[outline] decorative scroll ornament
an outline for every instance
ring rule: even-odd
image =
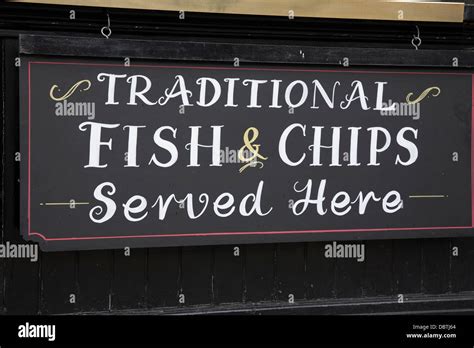
[[[434,86],[426,89],[415,99],[414,100],[410,100],[410,98],[415,94],[412,92],[407,94],[406,98],[406,102],[409,104],[414,104],[418,103],[424,99],[430,93],[432,93],[432,96],[435,97],[439,95],[441,91],[439,87]]]
[[[54,92],[57,90],[60,91],[58,85],[53,85],[50,90],[50,98],[55,101],[62,101],[68,98],[75,93],[77,89],[79,89],[80,86],[84,84],[87,86],[79,90],[82,91],[86,91],[90,89],[91,85],[91,81],[89,80],[82,80],[77,82],[72,86],[69,89],[63,96],[57,97],[54,96]]]

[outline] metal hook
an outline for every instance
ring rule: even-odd
[[[414,33],[413,38],[411,41],[412,46],[413,45],[416,50],[418,50],[419,46],[421,45],[422,41],[420,37],[420,31],[418,25],[416,25],[417,32],[416,36]]]
[[[109,27],[111,26],[110,21],[110,17],[108,13],[107,14],[107,26],[102,27],[101,30],[102,35],[107,39],[111,36],[112,32],[111,28]]]

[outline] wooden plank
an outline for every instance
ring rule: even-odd
[[[393,283],[396,294],[408,294],[419,293],[421,292],[422,278],[422,255],[421,240],[394,240],[392,245],[393,259]]]
[[[450,254],[450,239],[422,239],[422,292],[430,294],[440,294],[448,292],[449,288]]]
[[[27,259],[12,259],[7,261],[6,265],[7,272],[5,282],[5,303],[7,314],[19,314],[23,315],[28,314],[35,314],[39,313],[39,301],[40,291],[39,276],[40,262],[31,262]]]
[[[464,2],[424,2],[410,1],[404,2],[368,0],[345,0],[335,7],[333,0],[301,0],[297,1],[285,0],[275,0],[270,4],[264,0],[236,0],[232,1],[222,0],[203,0],[199,1],[189,0],[182,0],[178,2],[173,0],[157,0],[153,1],[141,0],[116,0],[112,2],[104,0],[7,0],[16,3],[25,3],[58,4],[74,6],[91,6],[170,11],[203,12],[210,13],[278,16],[290,17],[290,15],[300,17],[350,19],[379,20],[406,21],[457,22],[462,22],[464,18]]]
[[[363,280],[362,287],[364,296],[372,296],[391,295],[393,294],[392,271],[392,241],[388,240],[382,240],[378,241],[368,241],[364,242],[365,246],[365,254]]]
[[[379,48],[301,46],[242,43],[228,43],[136,40],[47,36],[33,35],[20,35],[20,53],[28,55],[43,55],[81,57],[95,57],[118,58],[130,57],[144,59],[165,60],[222,62],[228,63],[231,68],[237,56],[241,63],[285,63],[289,64],[341,66],[344,58],[349,59],[349,66],[362,66],[366,65],[383,66],[442,67],[455,69],[474,66],[474,50],[426,50]],[[458,66],[453,68],[453,56],[458,58]]]
[[[4,289],[6,273],[6,262],[3,258],[1,261],[0,259],[0,314],[6,312],[5,299],[4,294]],[[3,237],[2,239],[2,244],[3,242]]]
[[[5,39],[3,55],[5,85],[9,87],[3,90],[4,95],[3,118],[4,126],[3,161],[4,165],[3,180],[3,192],[5,199],[9,203],[3,206],[4,224],[4,242],[19,244],[27,243],[20,237],[19,226],[19,162],[15,161],[16,154],[19,150],[18,136],[19,132],[18,105],[18,70],[15,66],[15,59],[18,55],[18,41],[13,39]],[[41,253],[37,262],[32,262],[28,259],[9,259],[6,263],[5,294],[5,304],[8,314],[31,314],[39,312],[39,277],[41,258]]]
[[[78,272],[77,276],[79,291],[78,308],[82,311],[88,312],[99,311],[108,311],[110,304],[111,287],[113,266],[113,255],[114,251],[109,250],[105,251],[78,251]]]
[[[226,246],[216,246],[214,249],[214,286],[215,302],[219,304],[224,303],[239,302],[243,302],[244,278],[243,268],[244,252],[242,246],[232,245]]]
[[[276,276],[276,296],[278,300],[287,302],[293,299],[293,301],[305,298],[305,288],[306,248],[306,243],[282,243],[277,245]]]
[[[147,274],[148,278],[147,301],[149,307],[169,307],[178,305],[178,287],[181,257],[180,248],[155,248],[149,249],[148,256],[148,263]]]
[[[343,298],[363,297],[363,282],[362,277],[365,267],[364,262],[360,262],[353,258],[336,258],[335,275],[335,287],[336,297]],[[354,241],[349,244],[355,243],[366,244],[362,241]],[[350,242],[338,242],[338,244],[344,244]]]
[[[125,249],[119,249],[114,251],[112,288],[111,309],[113,310],[142,308],[146,307],[146,269],[147,249],[130,249],[130,256],[125,256]]]
[[[245,245],[245,252],[245,301],[252,302],[268,301],[275,298],[275,263],[276,245],[272,244],[267,244],[263,245]]]
[[[53,252],[49,253],[43,253],[41,267],[41,289],[40,310],[42,314],[70,313],[77,310],[79,300],[77,282],[77,261],[75,252]]]
[[[335,259],[325,257],[325,248],[326,242],[314,242],[312,243],[308,243],[307,252],[307,298],[311,299],[332,298],[336,296],[335,283],[336,262]]]
[[[474,291],[474,276],[472,276],[474,263],[474,238],[455,238],[451,240],[450,250],[451,256],[451,270],[450,274],[451,292]],[[457,247],[457,256],[453,255],[453,248]]]
[[[4,39],[0,39],[0,104],[1,108],[0,111],[2,118],[2,122],[0,126],[1,132],[1,143],[4,144],[4,122],[3,122],[5,115],[4,105],[6,85],[5,78],[4,53]],[[3,180],[4,169],[3,165],[5,162],[4,152],[2,150],[2,169],[1,194],[0,206],[1,212],[0,216],[1,224],[2,228],[0,234],[0,240],[3,245],[4,241],[4,227],[5,223],[4,208],[4,203],[5,199],[4,192],[4,188],[5,184]],[[6,311],[4,294],[4,290],[6,267],[6,262],[4,258],[0,258],[0,314]]]
[[[213,252],[213,247],[185,247],[182,249],[181,272],[181,284],[180,295],[184,295],[185,305],[206,304],[213,302],[213,270],[212,268],[214,255]]]

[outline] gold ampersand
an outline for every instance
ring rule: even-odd
[[[267,157],[262,156],[259,152],[260,148],[260,144],[252,144],[258,138],[259,132],[257,128],[253,127],[249,127],[244,133],[243,137],[244,145],[240,149],[238,153],[238,157],[240,161],[245,163],[239,170],[240,174],[247,168],[252,165],[255,165],[259,164],[261,169],[263,167],[263,163],[256,158],[263,160],[267,160]],[[244,154],[245,149],[249,150],[252,155],[248,157],[245,157]],[[252,132],[252,136],[250,140],[250,132]]]
[[[432,94],[433,97],[435,97],[439,95],[441,91],[439,87],[434,86],[426,89],[421,93],[419,97],[414,100],[412,100],[411,102],[410,97],[412,97],[414,93],[411,93],[407,94],[406,99],[407,103],[410,104],[414,104],[418,103],[424,99],[430,92],[434,91]]]
[[[75,91],[83,84],[87,84],[85,85],[87,86],[80,91],[87,91],[91,86],[91,81],[89,80],[81,80],[76,83],[72,86],[70,88],[63,96],[59,97],[55,97],[53,94],[56,89],[60,90],[58,86],[59,85],[53,85],[50,90],[50,98],[55,101],[62,101],[66,99],[76,92]]]

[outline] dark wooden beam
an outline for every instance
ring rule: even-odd
[[[349,66],[402,66],[456,68],[470,68],[474,66],[474,50],[428,50],[377,48],[343,47],[316,47],[284,45],[201,42],[167,41],[114,39],[26,35],[20,35],[20,54],[77,57],[129,58],[163,60],[221,62],[233,63],[235,58],[239,59],[240,63],[257,63],[319,65],[342,66],[346,61]]]

